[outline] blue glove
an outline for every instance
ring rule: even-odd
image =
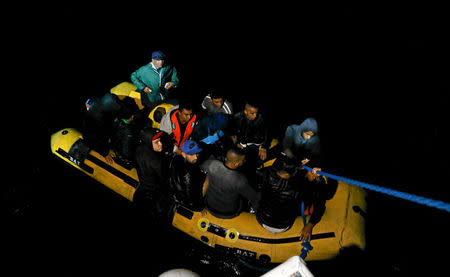
[[[217,132],[212,135],[207,137],[202,140],[201,141],[207,144],[214,144],[219,138],[218,134],[217,133]]]

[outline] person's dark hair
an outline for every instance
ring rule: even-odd
[[[297,167],[295,160],[290,158],[285,155],[282,154],[276,159],[272,166],[272,168],[278,172],[283,173],[287,173],[291,175],[295,174]]]
[[[248,105],[254,108],[258,109],[260,108],[260,104],[258,100],[256,99],[246,99],[244,109],[246,105]]]
[[[156,122],[160,123],[162,119],[162,117],[166,114],[166,110],[162,107],[158,107],[160,108],[157,108],[153,114],[153,120]]]
[[[232,162],[236,161],[239,157],[245,156],[245,153],[240,149],[236,147],[232,147],[226,152],[226,156],[225,161],[228,162]]]
[[[219,88],[213,88],[208,91],[209,96],[213,99],[217,99],[221,98],[225,100],[225,94],[223,90]]]
[[[100,101],[99,110],[109,113],[115,113],[120,111],[121,107],[121,102],[117,95],[111,93],[107,93],[101,97]]]
[[[191,101],[184,99],[182,100],[180,100],[179,107],[179,109],[180,111],[184,109],[187,110],[193,110],[193,105]]]
[[[145,127],[140,131],[139,135],[139,139],[141,143],[144,143],[150,145],[152,144],[152,138],[159,132],[160,132],[159,130],[151,127]]]
[[[125,119],[127,119],[137,112],[138,108],[133,98],[127,97],[121,101],[121,109],[119,113],[119,117]]]

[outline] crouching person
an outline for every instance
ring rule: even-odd
[[[300,234],[301,240],[310,239],[313,228],[321,219],[325,211],[325,203],[327,199],[331,198],[336,189],[337,184],[332,183],[328,184],[326,179],[322,176],[305,170],[299,170],[297,164],[294,160],[282,155],[275,162],[271,167],[267,168],[263,174],[261,185],[261,200],[256,215],[258,221],[264,228],[273,233],[280,233],[290,229],[297,217],[301,216],[301,204],[303,201],[308,210],[313,206],[313,212]]]
[[[289,229],[300,214],[299,209],[300,205],[297,197],[299,192],[299,187],[300,181],[296,174],[296,165],[284,156],[280,156],[271,167],[264,169],[260,182],[261,192],[261,200],[256,215],[257,220],[264,228],[273,233],[280,233]]]
[[[194,140],[188,140],[181,146],[181,155],[173,155],[169,163],[169,187],[176,203],[180,204],[193,211],[202,211],[204,208],[204,202],[203,198],[208,185],[208,180],[206,172],[202,171],[198,165],[198,157],[202,150]]]
[[[245,158],[245,154],[238,149],[232,148],[226,152],[225,162],[214,159],[205,161],[202,166],[207,172],[209,180],[209,185],[205,197],[206,210],[216,217],[226,219],[230,219],[239,215],[244,208],[245,201],[249,201],[252,208],[256,210],[260,199],[260,193],[254,190],[250,185],[245,175],[237,170],[244,164]]]

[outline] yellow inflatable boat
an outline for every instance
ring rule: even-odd
[[[266,263],[281,263],[296,255],[300,255],[302,246],[298,236],[303,227],[302,217],[297,218],[293,226],[285,232],[276,234],[268,232],[257,222],[256,217],[252,214],[244,212],[234,219],[220,219],[213,216],[209,213],[203,215],[199,212],[194,212],[182,206],[177,206],[171,224],[176,228],[211,247],[240,256]],[[366,210],[365,192],[362,188],[355,187],[343,182],[339,182],[335,196],[326,202],[326,211],[321,220],[314,228],[311,240],[312,250],[307,254],[306,261],[331,259],[337,256],[343,248],[352,247],[365,248],[365,220],[359,211]],[[84,144],[82,134],[75,129],[67,128],[59,131],[51,136],[51,151],[59,158],[98,181],[122,196],[131,201],[139,184],[138,176],[135,168],[128,169],[116,163],[111,165],[106,162],[105,158]],[[122,95],[131,97],[130,93]],[[133,91],[132,86],[129,92]]]

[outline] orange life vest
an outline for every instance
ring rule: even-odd
[[[174,136],[175,142],[178,147],[181,147],[183,144],[189,137],[192,133],[194,128],[196,119],[196,115],[194,114],[187,124],[184,133],[183,137],[182,138],[181,129],[178,120],[177,114],[179,113],[179,110],[177,110],[171,115],[172,133]]]

